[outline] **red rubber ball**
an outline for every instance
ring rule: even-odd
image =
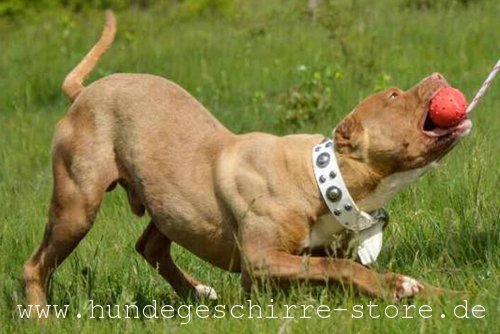
[[[438,92],[432,99],[430,103],[430,112],[429,116],[434,124],[442,128],[449,128],[458,124],[461,120],[465,118],[466,114],[467,101],[465,97],[458,89],[450,87],[444,87],[438,91]]]

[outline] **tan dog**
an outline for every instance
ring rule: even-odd
[[[241,273],[244,287],[249,288],[253,282],[268,278],[278,282],[307,281],[316,283],[335,282],[351,286],[368,295],[399,299],[404,297],[438,291],[411,278],[393,273],[379,274],[353,260],[320,256],[303,257],[302,254],[324,250],[330,246],[332,235],[345,232],[334,228],[333,219],[322,198],[313,175],[310,149],[323,140],[323,135],[293,135],[281,137],[260,133],[236,135],[224,127],[198,102],[179,86],[160,77],[144,74],[114,74],[99,80],[84,88],[82,82],[112,41],[115,33],[115,17],[108,11],[106,25],[101,39],[65,80],[62,90],[74,101],[67,115],[57,124],[53,142],[53,170],[54,186],[47,227],[41,245],[23,267],[28,304],[46,304],[46,285],[50,275],[74,249],[92,226],[104,194],[118,184],[126,189],[133,212],[140,216],[147,211],[152,221],[137,243],[137,249],[181,295],[193,294],[215,298],[215,292],[186,274],[174,264],[170,254],[170,244],[175,242],[206,261],[221,268]],[[437,129],[427,118],[429,100],[438,89],[448,85],[442,75],[434,74],[407,92],[393,89],[370,96],[360,104],[340,124],[332,135],[337,145],[336,155],[344,178],[353,198],[363,211],[379,209],[403,186],[413,181],[447,152],[472,126],[468,120],[449,130]]]

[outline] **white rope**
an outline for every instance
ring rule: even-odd
[[[473,99],[467,108],[466,113],[470,113],[476,106],[479,101],[491,84],[494,78],[500,69],[500,59],[499,59],[496,64],[491,71],[478,92]]]

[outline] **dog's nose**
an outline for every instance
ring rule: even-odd
[[[423,80],[425,81],[434,82],[438,82],[448,86],[449,84],[443,75],[437,72],[435,72],[425,79]]]
[[[441,73],[436,72],[434,73],[430,76],[430,79],[437,80],[442,80],[444,79],[443,75],[439,74]]]

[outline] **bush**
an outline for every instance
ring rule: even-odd
[[[332,90],[334,82],[342,78],[344,73],[331,67],[327,67],[320,71],[309,69],[304,65],[300,65],[297,70],[300,72],[301,79],[300,83],[291,87],[288,92],[280,97],[282,108],[284,115],[280,120],[281,125],[298,129],[310,124],[317,124],[318,119],[324,119],[327,114],[333,112],[333,94]]]

